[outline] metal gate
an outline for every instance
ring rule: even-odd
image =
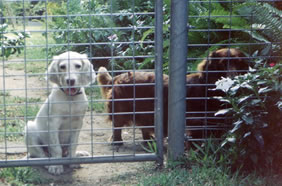
[[[163,74],[162,67],[162,21],[162,1],[158,0],[154,3],[150,1],[97,1],[91,0],[87,1],[73,0],[62,1],[20,0],[1,1],[1,26],[1,57],[0,120],[1,129],[0,134],[1,141],[0,150],[0,167],[44,165],[88,163],[147,161],[156,161],[161,165],[163,161],[163,148],[162,116],[163,108],[162,98],[163,94],[162,89]],[[130,97],[118,99],[115,94],[112,98],[102,97],[100,90],[103,86],[96,83],[85,87],[86,94],[88,98],[88,108],[83,121],[83,126],[80,130],[79,141],[74,145],[78,145],[78,150],[84,150],[89,152],[90,156],[85,157],[41,158],[31,158],[25,156],[29,153],[24,142],[24,128],[27,122],[35,120],[36,115],[50,92],[53,88],[45,72],[52,61],[52,57],[66,51],[74,51],[87,54],[97,73],[100,66],[106,67],[110,75],[114,77],[119,75],[132,73],[134,78],[137,73],[146,73],[150,71],[155,71],[155,81],[139,84],[134,81],[130,84],[122,84],[116,85],[112,81],[108,88],[123,87],[132,87],[134,94]],[[138,110],[134,107],[126,112],[107,111],[106,106],[126,102],[146,102],[146,100],[154,103],[155,107],[150,110]],[[135,89],[139,86],[153,90],[155,95],[149,98],[136,97]],[[123,145],[115,145],[116,141],[110,138],[117,130],[122,131]],[[136,119],[139,115],[153,118],[152,122],[142,126],[138,125]],[[120,126],[115,125],[116,116],[132,116],[132,121],[125,121],[124,125]],[[146,130],[155,135],[154,139],[142,139],[141,130]],[[76,129],[64,129],[70,132]],[[148,65],[141,69],[140,65]],[[107,121],[110,116],[113,121]],[[65,114],[65,118],[71,116]],[[53,133],[49,129],[47,133]]]

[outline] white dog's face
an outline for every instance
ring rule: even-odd
[[[96,74],[93,68],[93,66],[87,58],[87,55],[76,53],[78,52],[66,52],[64,53],[53,57],[53,60],[51,64],[48,69],[47,76],[50,80],[51,81],[59,86],[65,93],[66,94],[72,96],[76,95],[80,90],[80,88],[89,84],[95,82]]]

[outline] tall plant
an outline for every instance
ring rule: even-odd
[[[13,32],[13,33],[8,35],[6,32],[8,28],[8,25],[6,24],[0,24],[0,57],[8,58],[10,56],[17,53],[20,54],[23,49],[24,49],[25,39],[25,38],[29,37],[29,34],[25,32]]]
[[[230,117],[233,123],[232,128],[229,132],[226,139],[223,144],[224,145],[228,144],[236,148],[233,158],[235,164],[248,168],[259,170],[272,169],[277,170],[281,170],[282,163],[281,159],[282,153],[282,118],[281,77],[282,67],[278,64],[272,64],[271,67],[267,66],[261,59],[256,64],[256,70],[253,69],[252,72],[236,77],[232,80],[228,78],[224,78],[216,83],[216,89],[224,91],[227,95],[223,97],[219,97],[217,98],[230,107],[219,111],[214,115],[225,115]]]
[[[242,7],[238,10],[238,14],[243,16],[244,15],[251,15],[245,18],[251,25],[251,30],[245,30],[245,32],[249,34],[252,38],[254,42],[259,44],[253,46],[253,51],[259,51],[258,55],[263,56],[268,56],[270,61],[280,61],[277,57],[282,55],[282,40],[281,36],[282,30],[282,11],[272,5],[268,3],[259,3],[251,0],[244,4],[248,5]]]

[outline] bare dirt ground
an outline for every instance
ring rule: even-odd
[[[36,168],[40,173],[41,176],[50,181],[45,185],[76,185],[80,186],[101,185],[130,185],[138,183],[135,176],[144,166],[144,162],[135,162],[133,163],[109,163],[87,164],[82,164],[81,168],[72,170],[67,169],[63,175],[59,176],[51,176],[44,168]],[[85,150],[91,153],[92,151],[94,156],[106,155],[134,154],[134,146],[130,143],[126,144],[119,148],[114,148],[107,142],[112,133],[111,124],[106,121],[106,116],[96,116],[95,110],[94,112],[89,111],[85,116],[83,128],[80,134],[79,143],[84,145],[79,145],[78,150]],[[32,98],[40,98],[43,102],[46,97],[46,90],[40,91],[40,88],[46,88],[46,84],[44,78],[34,77],[30,76],[24,77],[24,71],[20,70],[14,70],[6,68],[4,70],[5,77],[3,82],[2,76],[3,72],[3,66],[0,64],[0,90],[5,90],[9,92],[8,96],[16,96]],[[25,156],[26,150],[23,142],[10,142],[8,143],[9,153],[8,158],[17,159]],[[132,130],[123,130],[123,136],[124,140],[133,140],[133,134]],[[141,146],[135,146],[135,153],[146,153]],[[136,129],[136,134],[135,139],[141,139],[140,131]],[[5,154],[2,149],[2,153],[0,150],[0,158],[2,161]],[[13,146],[22,147],[20,148],[9,148]],[[91,143],[95,142],[92,149]],[[91,132],[90,128],[94,128],[93,132]]]

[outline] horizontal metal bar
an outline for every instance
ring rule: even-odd
[[[24,20],[29,19],[42,19],[44,20],[50,18],[67,18],[65,19],[76,17],[83,17],[98,16],[96,17],[105,16],[131,16],[135,15],[136,16],[147,15],[145,16],[152,15],[153,17],[154,13],[150,12],[146,13],[138,12],[136,13],[109,13],[91,14],[78,14],[60,15],[39,15],[35,16],[31,15],[21,16],[5,16],[1,18],[6,19],[20,19]],[[237,18],[237,17],[242,18],[255,17],[257,16],[252,14],[248,14],[246,15],[211,15],[213,16],[205,15],[189,15],[189,19],[192,18],[204,18],[208,19],[213,18],[228,18],[230,19],[234,17]]]
[[[49,18],[67,18],[65,19],[76,17],[83,17],[98,16],[96,17],[105,16],[135,16],[146,15],[146,16],[150,15],[154,16],[154,12],[118,12],[114,13],[115,12],[111,13],[105,13],[91,14],[93,13],[86,14],[88,13],[80,14],[76,14],[58,15],[49,15],[47,14],[43,15],[39,15],[33,16],[35,15],[16,16],[4,16],[1,18],[6,19],[25,19],[42,18],[44,19]]]
[[[228,117],[216,117],[214,116],[210,117],[205,116],[201,117],[186,117],[186,120],[197,120],[202,119],[202,120],[207,119],[225,119]],[[189,125],[189,121],[188,122]]]
[[[189,130],[202,129],[207,129],[214,128],[212,129],[221,128],[230,128],[231,125],[217,124],[213,124],[215,125],[202,125],[192,126],[186,125],[185,130]]]
[[[41,32],[45,33],[54,32],[73,32],[78,31],[76,32],[88,31],[92,32],[93,31],[100,31],[117,30],[131,30],[129,31],[136,30],[148,29],[152,29],[155,27],[151,26],[132,26],[128,27],[104,27],[88,28],[89,27],[83,28],[78,28],[60,29],[49,29],[33,31],[34,32]],[[17,30],[17,34],[19,32],[31,32],[28,30]],[[15,31],[9,31],[11,32],[5,31],[3,31],[3,34],[11,33],[15,33]]]
[[[204,142],[208,140],[215,141],[220,141],[224,139],[221,138],[188,138],[187,141],[194,142]]]
[[[93,46],[106,45],[111,45],[109,46],[116,45],[130,45],[134,44],[136,45],[141,44],[139,45],[146,44],[154,44],[154,41],[149,40],[145,41],[147,40],[143,41],[126,41],[122,41],[108,42],[104,42],[86,43],[72,43],[56,44],[48,44],[48,47],[52,47],[75,46],[82,46],[89,45]],[[10,46],[2,46],[1,48],[35,48],[46,48],[46,45],[30,45],[26,44],[28,45],[24,45]]]
[[[247,1],[245,0],[229,0],[231,1],[225,0],[211,0],[209,1],[189,1],[189,3],[243,3]],[[255,0],[257,1],[253,2],[254,4],[258,2],[271,2],[269,3],[274,2],[278,2],[282,0]]]
[[[60,165],[77,164],[96,163],[100,163],[121,162],[125,162],[146,161],[155,161],[159,158],[154,154],[133,154],[135,155],[128,154],[130,155],[102,156],[85,157],[77,158],[71,158],[73,159],[65,158],[60,158],[52,159],[54,158],[43,159],[37,158],[39,159],[18,160],[14,160],[0,161],[0,167],[12,167],[29,166],[50,165]]]
[[[76,131],[85,132],[89,132],[89,134],[92,130],[95,131],[110,131],[120,129],[124,129],[129,130],[134,129],[154,129],[155,127],[153,123],[149,124],[151,125],[145,124],[143,125],[145,126],[138,126],[133,124],[132,126],[120,127],[97,128],[93,127],[92,129],[90,128],[75,129],[57,130],[39,131],[34,132],[30,131],[29,133],[46,133],[61,132],[65,131],[72,132]],[[1,136],[10,135],[8,134],[14,135],[19,134],[24,135],[25,132],[23,131],[20,131],[16,132],[0,132],[0,136],[3,135]],[[0,149],[2,148],[0,145]],[[77,143],[80,144],[82,143]]]
[[[259,46],[264,45],[268,45],[272,44],[272,45],[276,44],[280,44],[282,42],[271,42],[267,43],[263,42],[265,43],[260,42],[252,43],[248,42],[250,43],[227,43],[229,44],[223,43],[225,44],[219,43],[214,43],[216,44],[211,43],[207,44],[194,44],[192,43],[187,46],[192,47],[203,47],[218,46],[228,46],[226,45],[231,46],[254,46],[258,45]]]
[[[111,115],[112,116],[129,115],[138,115],[153,114],[156,112],[154,111],[135,111],[131,112],[123,112],[107,113],[96,113],[91,115],[96,116],[107,116]],[[50,115],[48,116],[38,116],[37,118],[53,118],[70,117],[81,117],[82,115]],[[25,118],[29,120],[32,119],[36,118],[33,116],[32,117],[28,116],[24,115],[26,116],[18,117],[7,117],[7,115],[5,119],[0,118],[0,122],[2,119],[3,121],[8,120],[14,120],[18,118],[18,119],[22,119]],[[85,116],[92,116],[90,115],[83,115]]]
[[[252,57],[253,56],[244,57],[240,57],[235,59],[245,59],[250,61],[247,62],[251,62],[250,60],[264,58],[271,58],[269,57],[274,58],[281,58],[282,56],[277,56],[279,55],[275,56],[274,55],[272,56],[258,56]],[[193,60],[200,60],[202,59],[203,60],[208,58],[206,57],[189,57],[186,59],[190,61]],[[191,72],[198,72],[196,71],[188,71]],[[208,59],[212,59],[214,58],[210,58]],[[227,56],[226,60],[228,58]],[[232,59],[231,57],[230,59]]]
[[[88,142],[72,143],[71,145],[69,144],[42,144],[32,145],[28,145],[29,148],[38,147],[43,147],[47,148],[59,146],[71,146],[75,145],[86,146],[102,144],[102,145],[116,143],[122,142],[125,143],[134,143],[136,145],[140,143],[148,142],[152,142],[154,140],[141,140],[133,139],[131,140],[114,141],[104,142],[99,142],[97,141],[93,142]],[[26,149],[26,145],[21,145],[23,146],[12,146],[0,148],[0,153],[1,153],[5,152],[2,150],[6,150],[15,149]],[[25,152],[27,151],[22,151]]]
[[[189,30],[189,32],[231,32],[246,31],[252,31],[250,32],[259,31],[267,31],[271,29],[265,28],[257,29],[259,28],[240,29],[239,28],[233,29],[231,25],[230,28],[218,29],[209,28],[207,29],[200,29],[194,28]]]
[[[58,101],[50,103],[49,104],[53,104],[74,103],[93,103],[110,102],[108,101],[115,102],[132,101],[146,101],[155,100],[155,98],[153,97],[148,98],[148,97],[146,98],[133,98],[115,99],[96,99],[92,99],[88,101]],[[47,104],[49,103],[41,102],[43,101],[33,102],[24,101],[21,103],[6,103],[0,104],[0,106],[22,106],[29,105],[27,106],[38,105]]]
[[[144,40],[146,41],[133,41],[135,42],[131,41],[122,41],[106,42],[84,43],[74,43],[56,44],[49,44],[48,42],[48,47],[66,46],[70,46],[68,45],[75,46],[81,46],[90,45],[94,46],[107,45],[111,45],[109,46],[116,45],[131,45],[133,44],[137,45],[150,44],[154,44],[154,41],[148,40]],[[21,45],[11,47],[13,48],[15,47],[20,48],[46,48],[46,44],[44,45],[28,45],[28,42],[26,45]],[[4,47],[2,48],[12,48],[8,46]]]

